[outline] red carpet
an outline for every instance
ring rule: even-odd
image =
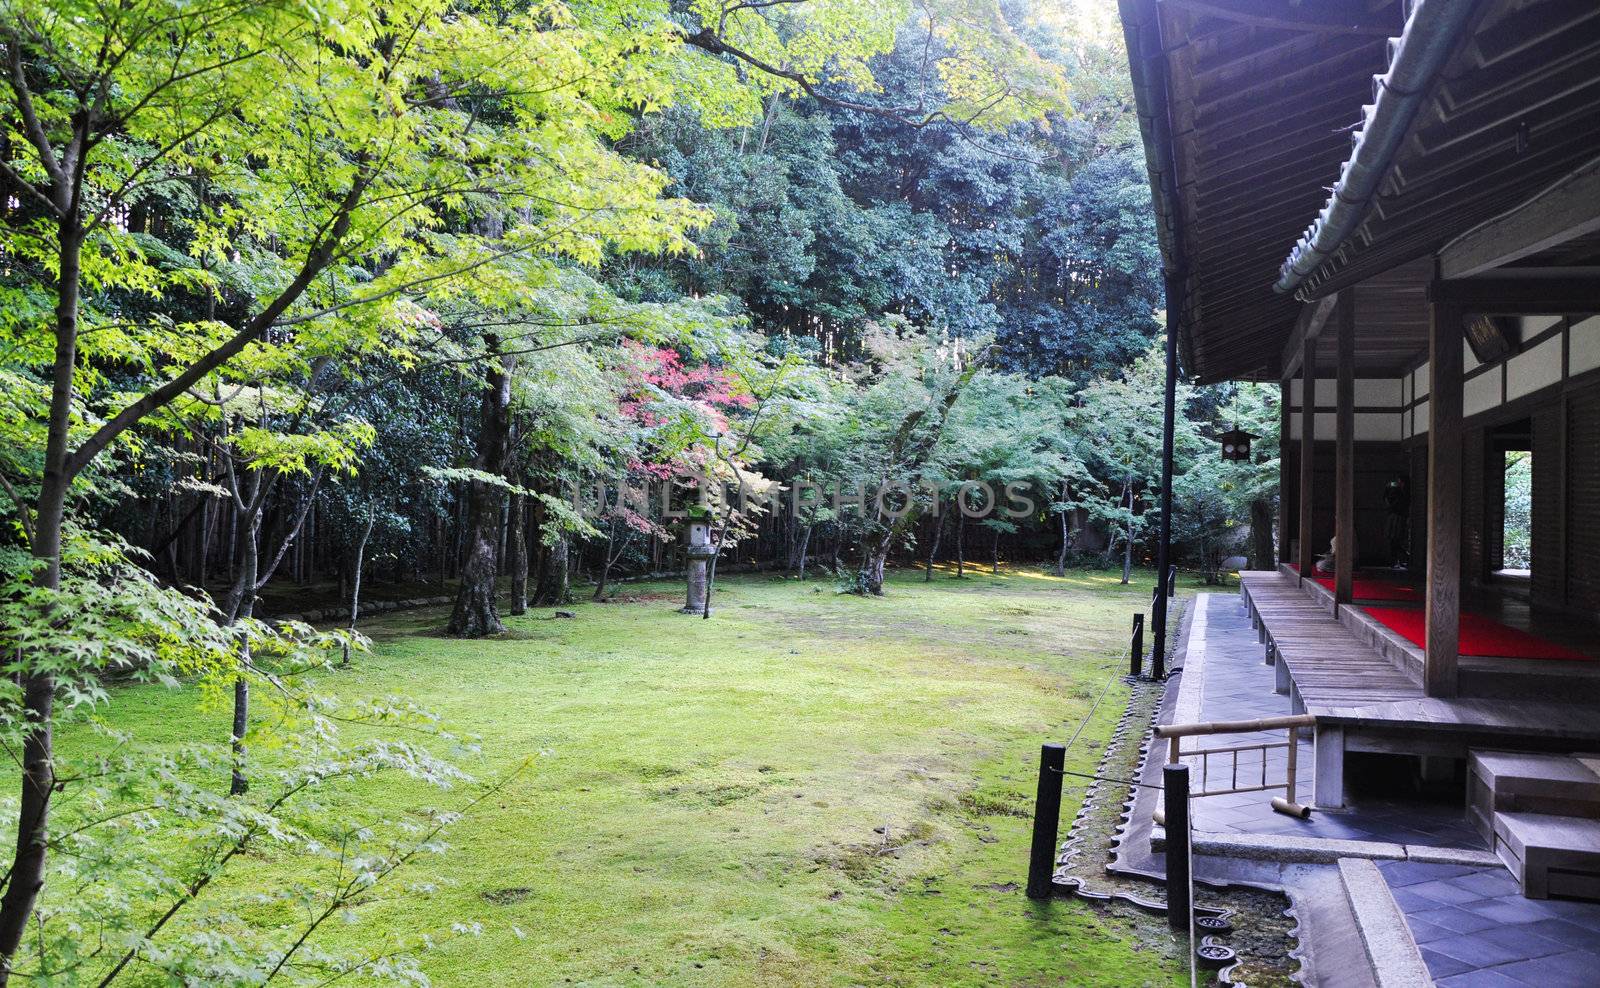
[[[1460,654],[1469,656],[1535,659],[1588,660],[1592,657],[1477,614],[1463,613],[1460,618]],[[1416,645],[1423,646],[1425,634],[1425,612],[1421,609],[1391,608],[1362,608],[1367,614]]]
[[[1410,585],[1387,580],[1357,578],[1352,581],[1352,595],[1354,600],[1420,602],[1422,598],[1417,588]],[[1335,587],[1334,577],[1316,577],[1315,581],[1331,592]]]
[[[1422,598],[1420,592],[1416,587],[1398,580],[1380,577],[1376,578],[1365,578],[1358,576],[1353,579],[1352,592],[1354,600],[1361,600],[1395,602],[1420,602]],[[1333,576],[1316,576],[1313,580],[1331,592],[1334,590],[1335,580]],[[1299,565],[1291,562],[1290,568],[1298,573]]]

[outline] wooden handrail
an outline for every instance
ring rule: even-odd
[[[1314,715],[1302,714],[1246,721],[1205,722],[1188,724],[1160,725],[1155,730],[1156,736],[1163,738],[1176,738],[1199,735],[1230,733],[1245,733],[1299,727],[1314,727],[1316,722]]]

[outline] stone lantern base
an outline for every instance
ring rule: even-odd
[[[685,614],[707,614],[706,606],[709,589],[709,562],[716,552],[709,546],[701,546],[691,545],[688,550],[686,603],[680,611]]]

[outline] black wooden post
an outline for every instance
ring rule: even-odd
[[[1190,897],[1189,766],[1181,763],[1163,765],[1164,806],[1166,842],[1165,847],[1167,910],[1169,925],[1173,930],[1185,930],[1189,929],[1191,904]]]
[[[1144,648],[1144,613],[1136,613],[1133,618],[1130,654],[1130,675],[1136,677],[1140,675],[1142,671]]]
[[[1041,746],[1040,767],[1026,895],[1034,899],[1048,899],[1052,894],[1052,879],[1057,851],[1057,841],[1062,790],[1065,746],[1059,743],[1047,743]]]
[[[1159,680],[1164,677],[1167,622],[1166,586],[1171,562],[1172,496],[1175,420],[1175,396],[1178,371],[1178,335],[1183,303],[1183,282],[1179,273],[1170,271],[1165,276],[1166,300],[1165,376],[1163,399],[1163,436],[1162,440],[1159,537],[1157,548],[1157,595],[1152,611],[1152,678]]]
[[[1166,583],[1167,567],[1158,565],[1155,585],[1152,591],[1151,612],[1151,678],[1160,679],[1164,676],[1165,665],[1166,623],[1168,608]]]

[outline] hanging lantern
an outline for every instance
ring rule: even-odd
[[[1222,449],[1222,456],[1224,460],[1235,461],[1249,461],[1251,454],[1251,440],[1261,437],[1240,429],[1236,425],[1233,429],[1223,433],[1217,437]]]

